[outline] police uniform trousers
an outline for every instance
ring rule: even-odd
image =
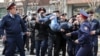
[[[91,45],[87,44],[86,45],[82,45],[79,49],[76,55],[77,56],[93,56],[92,51],[92,45],[90,44]]]
[[[93,46],[93,56],[97,56],[98,50],[98,36],[93,36],[92,42]]]
[[[20,52],[20,56],[25,56],[24,47],[23,39],[22,38],[22,34],[13,34],[15,35],[11,34],[8,34],[7,37],[7,47],[6,51],[5,56],[14,56],[16,48],[17,46]]]
[[[67,52],[69,56],[75,56],[75,43],[69,40],[67,41],[68,45],[67,48]]]

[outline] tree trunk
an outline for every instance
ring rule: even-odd
[[[15,0],[12,0],[12,2],[15,2]]]
[[[25,5],[23,5],[24,9],[24,15],[27,15],[27,11],[28,5],[28,0],[25,0],[23,4]]]

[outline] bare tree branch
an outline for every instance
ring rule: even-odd
[[[24,0],[23,6],[24,8],[24,15],[27,15],[27,10],[28,4],[28,0]]]
[[[93,11],[95,11],[98,7],[99,5],[100,7],[100,0],[87,0],[88,4]]]

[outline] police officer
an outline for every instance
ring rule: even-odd
[[[74,41],[76,42],[74,43],[80,44],[81,47],[79,49],[76,55],[77,56],[92,56],[92,46],[90,33],[91,29],[91,26],[88,20],[87,21],[88,15],[84,10],[81,10],[80,13],[80,19],[79,20],[81,23],[79,30],[75,31],[71,33],[68,33],[65,35],[70,36],[74,34],[78,34],[78,39]]]
[[[62,56],[66,56],[66,41],[65,36],[65,32],[62,31],[63,28],[64,29],[67,31],[68,31],[68,28],[66,29],[65,26],[67,27],[67,21],[66,17],[67,13],[66,15],[65,13],[61,15],[60,18],[60,24],[62,29],[61,30],[60,29],[61,33],[61,37],[60,41],[59,45],[60,43],[60,48],[58,49],[62,50]],[[64,24],[65,22],[66,24]]]
[[[91,30],[95,30],[99,29],[99,21],[98,20],[94,18],[94,12],[92,11],[87,12],[89,13],[89,17],[92,28],[91,26]],[[93,49],[93,56],[97,56],[98,50],[98,35],[97,34],[90,36],[92,37]]]
[[[7,47],[6,51],[5,56],[14,56],[16,48],[17,46],[20,52],[20,56],[25,56],[24,48],[23,44],[22,35],[22,30],[25,34],[29,34],[27,31],[24,23],[20,16],[16,14],[16,4],[14,3],[12,3],[8,6],[7,11],[8,9],[8,14],[7,15],[3,17],[2,22],[1,20],[0,31],[4,42],[6,39],[7,43]],[[5,29],[5,34],[4,32]]]

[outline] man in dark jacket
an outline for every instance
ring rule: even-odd
[[[43,20],[42,22],[41,19],[44,19],[45,17],[44,13],[45,15],[45,9],[43,8],[39,8],[38,12],[38,16],[37,16],[35,28],[38,32],[38,33],[35,39],[36,39],[36,44],[35,42],[36,46],[36,56],[45,56],[46,50],[47,50],[48,42],[48,27]],[[41,49],[41,53],[40,55],[40,51]]]

